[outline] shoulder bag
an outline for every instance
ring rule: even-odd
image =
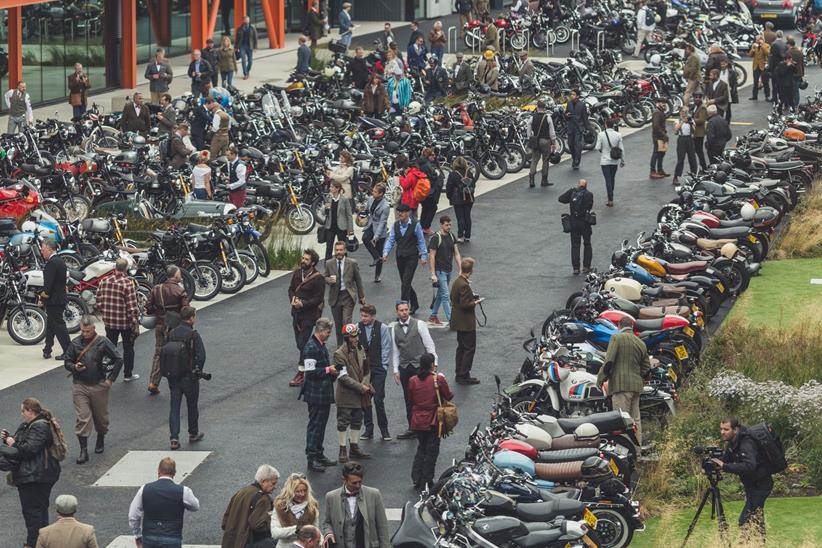
[[[539,149],[539,136],[541,132],[541,129],[545,121],[545,119],[548,114],[544,113],[538,128],[537,132],[529,137],[528,144],[529,148],[534,149]]]
[[[92,347],[99,339],[99,335],[95,335],[95,337],[84,347],[80,353],[75,359],[75,363],[82,363],[82,359]],[[80,375],[88,374],[89,369],[86,365],[86,370],[81,372],[75,372]],[[68,376],[71,377],[76,373],[74,372],[69,372]]]
[[[309,277],[304,280],[295,288],[294,293],[295,297],[302,287],[317,277],[322,275],[318,271],[314,271]],[[323,303],[320,303],[320,310],[324,306]],[[292,301],[292,308],[293,306],[293,299]]]
[[[563,232],[567,234],[571,232],[571,219],[570,214],[566,213],[561,215],[561,220]]]
[[[611,159],[617,160],[622,159],[623,155],[622,148],[618,146],[614,147],[611,143],[606,129],[605,128],[604,133],[610,149],[610,155]]]
[[[596,213],[592,211],[588,211],[585,216],[585,220],[588,225],[593,226],[597,224],[597,222]]]
[[[433,377],[434,387],[437,398],[438,408],[437,406],[436,417],[438,428],[438,437],[443,438],[449,435],[458,423],[459,419],[457,406],[453,403],[449,401],[443,402],[440,395],[439,386],[437,380],[438,374],[433,372]]]

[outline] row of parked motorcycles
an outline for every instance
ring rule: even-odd
[[[652,451],[656,436],[676,412],[679,386],[698,365],[708,330],[759,273],[780,224],[811,187],[822,162],[822,148],[816,134],[822,124],[817,115],[822,98],[815,96],[795,114],[786,117],[770,116],[768,128],[750,131],[708,169],[681,179],[674,198],[658,210],[653,231],[640,232],[634,241],[625,240],[612,255],[608,271],[588,273],[581,290],[569,296],[564,308],[553,311],[522,345],[527,354],[507,389],[497,376],[497,395],[487,427],[476,426],[469,436],[464,458],[455,462],[416,501],[405,504],[401,526],[392,538],[393,546],[473,546],[494,547],[627,546],[643,526],[635,491],[639,478],[637,462],[641,450]],[[640,398],[641,432],[626,410],[610,408],[607,384],[596,385],[608,345],[622,320],[628,320],[635,334],[646,344],[652,366]]]

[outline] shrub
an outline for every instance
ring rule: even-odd
[[[302,256],[302,252],[301,239],[289,231],[283,223],[276,223],[271,228],[270,234],[265,242],[265,246],[268,253],[272,269],[283,270],[291,270],[298,266]]]
[[[774,253],[769,254],[775,259],[810,257],[822,257],[822,185],[818,184],[821,179],[817,179],[816,183],[804,196],[791,215],[789,224],[782,232],[780,237],[774,244]]]

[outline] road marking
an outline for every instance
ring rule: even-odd
[[[126,535],[122,535],[115,538],[106,548],[135,548],[136,545],[134,536]],[[221,545],[183,544],[182,548],[220,548]]]
[[[138,487],[156,480],[158,462],[162,459],[171,455],[171,450],[165,451],[130,451],[125,455],[92,485],[98,487]],[[177,472],[174,478],[175,483],[181,483],[210,455],[212,451],[176,451],[173,453]]]
[[[387,508],[386,511],[387,520],[397,522],[401,521],[403,508]]]
[[[729,123],[731,124],[729,125],[747,126],[751,126],[755,124],[752,122],[740,122],[734,121]]]
[[[810,279],[810,284],[815,285],[822,285],[822,279]]]

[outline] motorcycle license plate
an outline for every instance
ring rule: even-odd
[[[771,13],[763,13],[759,16],[763,19],[775,19],[777,18],[777,14]]]
[[[614,459],[609,459],[609,467],[614,475],[615,477],[619,475],[619,468]]]
[[[704,328],[704,321],[701,316],[697,318],[697,324],[701,327],[699,328]]]
[[[754,235],[750,234],[747,237],[747,238],[750,242],[754,244],[758,243],[758,240]]]
[[[725,287],[722,282],[717,282],[716,287],[717,289],[720,293],[724,293],[725,291]]]
[[[683,329],[683,332],[690,337],[693,337],[694,333],[695,333],[693,329],[691,327],[687,326],[686,325]]]
[[[598,519],[588,508],[586,508],[583,515],[584,519],[592,529],[596,529],[596,526]]]
[[[666,376],[672,381],[670,382],[676,383],[678,378],[678,377],[676,373],[673,369],[674,368],[669,368],[667,371]]]
[[[752,203],[753,207],[758,209],[760,207],[757,201],[755,200],[751,200],[751,205]]]
[[[675,347],[675,351],[679,359],[686,359],[688,358],[688,354],[687,350],[684,345],[678,345]]]

